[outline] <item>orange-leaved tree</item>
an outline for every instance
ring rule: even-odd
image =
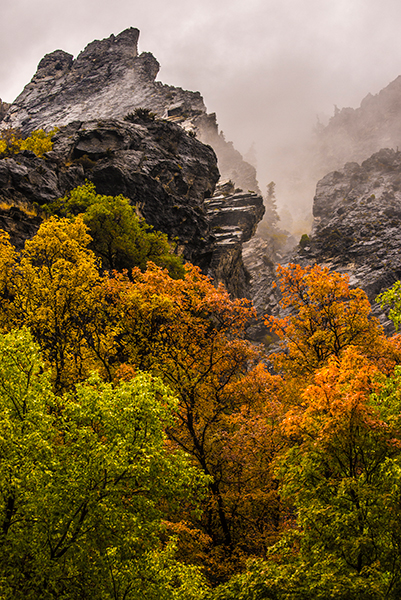
[[[275,484],[269,466],[280,445],[276,432],[279,408],[275,399],[273,378],[261,364],[258,350],[243,339],[244,327],[254,311],[248,301],[230,298],[222,286],[214,287],[210,279],[202,274],[199,268],[187,264],[184,279],[172,280],[164,269],[150,264],[146,272],[134,269],[130,278],[120,273],[104,281],[106,302],[104,310],[109,311],[109,324],[114,323],[114,353],[122,367],[116,374],[125,376],[137,368],[148,370],[161,377],[170,387],[179,400],[176,425],[167,430],[171,443],[184,449],[211,479],[209,486],[210,494],[201,524],[214,550],[209,553],[218,563],[219,574],[211,574],[217,579],[224,576],[224,562],[229,557],[238,564],[238,555],[261,554],[269,540],[277,534],[280,518]]]
[[[308,377],[317,369],[325,365],[330,357],[340,357],[345,349],[350,346],[355,346],[364,354],[381,363],[383,370],[391,370],[401,357],[398,339],[387,340],[378,320],[372,316],[370,303],[364,291],[358,288],[352,289],[349,284],[349,276],[330,271],[326,268],[319,265],[304,267],[290,263],[287,267],[279,266],[277,270],[282,294],[281,305],[285,316],[280,317],[268,316],[266,324],[283,340],[285,351],[271,356],[276,369],[284,373],[289,377]]]
[[[291,445],[283,451],[276,462],[276,475],[279,480],[281,497],[292,511],[292,525],[268,552],[268,560],[253,562],[248,572],[233,579],[216,596],[222,600],[249,598],[348,600],[399,599],[401,592],[401,505],[400,500],[401,478],[401,443],[400,412],[401,367],[396,367],[394,377],[384,377],[377,365],[354,346],[349,346],[337,357],[332,355],[324,366],[316,371],[300,395],[300,402],[285,414],[282,431],[291,441]]]
[[[399,551],[401,540],[399,491],[401,447],[401,429],[381,409],[381,404],[387,396],[387,380],[374,363],[351,346],[342,353],[341,358],[331,357],[326,365],[315,373],[313,381],[302,394],[302,404],[287,412],[283,425],[284,432],[293,439],[293,447],[281,456],[278,475],[281,480],[281,494],[294,506],[298,531],[299,557],[298,569],[304,563],[308,583],[320,579],[319,593],[331,598],[330,581],[337,578],[339,589],[344,588],[342,598],[347,596],[346,590],[359,589],[360,597],[365,597],[361,591],[370,584],[372,589],[381,588],[381,594],[374,597],[399,597],[401,582],[401,563]],[[395,585],[398,592],[393,596]]]

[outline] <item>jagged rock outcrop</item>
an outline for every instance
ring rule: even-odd
[[[382,148],[401,148],[401,75],[376,95],[369,94],[363,99],[359,108],[344,108],[336,112],[326,127],[321,127],[317,133],[316,161],[319,171],[325,173],[331,170],[342,168],[346,162],[361,162]]]
[[[54,138],[54,148],[41,159],[27,151],[0,161],[0,199],[14,208],[24,226],[14,231],[9,218],[5,214],[4,227],[11,232],[14,243],[20,246],[39,224],[24,215],[30,212],[33,203],[43,204],[63,195],[87,179],[96,185],[98,193],[113,195],[122,194],[129,198],[149,224],[178,240],[178,250],[184,258],[198,265],[217,281],[222,281],[234,296],[247,295],[247,278],[241,255],[242,243],[250,238],[263,214],[263,200],[257,193],[256,172],[218,131],[215,114],[208,114],[200,93],[187,91],[155,81],[160,63],[149,53],[138,54],[139,30],[130,28],[115,36],[91,43],[75,58],[59,49],[40,60],[36,74],[12,105],[5,107],[0,129],[13,127],[28,135],[32,130],[61,128]],[[255,192],[230,193],[209,202],[219,176],[215,154],[210,146],[215,147],[223,176],[233,179],[236,185]],[[156,115],[156,119],[134,117],[135,108],[146,108]],[[230,233],[222,240],[218,227]]]
[[[213,197],[205,201],[205,206],[216,241],[216,245],[210,267],[215,277],[219,282],[225,279],[229,282],[228,288],[231,293],[238,297],[244,297],[249,295],[249,276],[244,266],[242,255],[243,244],[249,241],[254,234],[258,223],[262,218],[264,213],[263,198],[255,193],[236,190],[233,182],[229,181],[218,185]]]
[[[259,192],[255,169],[243,160],[242,156],[219,134],[215,114],[208,114],[202,97],[199,92],[191,92],[155,81],[159,68],[159,63],[152,54],[147,52],[138,54],[139,29],[130,28],[116,36],[112,35],[106,39],[90,43],[76,58],[60,49],[47,55],[40,61],[36,74],[10,107],[0,127],[16,127],[27,133],[40,128],[60,127],[72,122],[98,119],[121,118],[139,107],[150,109],[160,117],[177,123],[186,130],[195,132],[201,141],[212,146],[218,156],[219,168],[223,179],[232,179],[241,189]]]
[[[342,170],[331,172],[317,184],[313,210],[315,221],[309,244],[297,254],[298,260],[328,264],[333,270],[349,273],[352,284],[365,290],[372,302],[379,293],[401,278],[401,153],[390,149],[382,149],[361,164],[347,163]]]
[[[161,120],[137,120],[133,122],[110,119],[101,121],[75,122],[61,128],[54,138],[53,150],[40,158],[28,151],[0,160],[0,201],[20,209],[18,215],[25,225],[24,231],[16,230],[5,220],[4,228],[10,232],[15,243],[21,247],[24,238],[32,236],[32,228],[39,225],[38,219],[32,221],[24,216],[35,203],[41,205],[59,197],[87,180],[93,182],[99,194],[114,195],[122,194],[128,198],[150,225],[178,240],[178,249],[185,259],[199,266],[218,281],[222,281],[234,295],[245,295],[245,277],[241,256],[242,241],[250,238],[263,214],[263,200],[255,194],[237,194],[219,203],[220,220],[216,220],[217,212],[207,203],[214,191],[219,175],[213,150],[188,134],[176,124]],[[236,243],[222,247],[215,229],[217,224],[236,231]]]
[[[4,102],[3,102],[0,97],[0,122],[3,120],[7,112],[11,105],[11,104]]]

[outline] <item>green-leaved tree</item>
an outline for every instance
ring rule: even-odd
[[[97,194],[94,184],[88,182],[70,191],[66,196],[55,201],[46,208],[50,213],[65,217],[70,217],[81,214],[85,223],[89,228],[89,233],[92,238],[90,246],[97,255],[101,258],[103,269],[122,271],[124,269],[130,270],[135,266],[145,271],[148,260],[167,269],[173,278],[180,278],[184,276],[184,271],[181,259],[172,252],[167,235],[155,230],[142,219],[138,217],[128,199],[121,195],[115,196],[108,196]]]
[[[117,387],[104,383],[96,376],[79,385],[75,391],[61,397],[53,395],[48,374],[44,371],[37,347],[26,329],[0,336],[0,597],[5,600],[71,600],[87,598],[93,600],[171,600],[203,598],[204,586],[198,571],[175,561],[173,546],[161,543],[162,519],[184,499],[192,497],[195,503],[202,485],[202,477],[182,452],[167,449],[164,428],[172,423],[176,402],[162,383],[149,375],[139,374],[129,382],[122,382]]]

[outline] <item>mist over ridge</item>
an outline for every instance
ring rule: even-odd
[[[40,59],[59,47],[76,56],[91,39],[102,39],[132,26],[141,30],[140,51],[151,51],[161,65],[158,81],[202,93],[208,113],[216,112],[220,129],[242,154],[246,156],[253,143],[260,188],[264,192],[269,181],[275,181],[278,207],[287,209],[295,222],[301,221],[305,213],[310,215],[316,182],[325,172],[315,174],[310,166],[309,151],[318,117],[323,124],[334,114],[334,106],[357,108],[368,93],[376,94],[401,73],[400,13],[398,1],[385,0],[379,4],[371,0],[329,3],[316,0],[289,0],[282,2],[256,0],[248,1],[205,0],[200,5],[188,7],[184,0],[174,0],[167,6],[156,0],[152,0],[145,5],[120,0],[117,8],[103,1],[73,0],[68,4],[39,0],[33,5],[22,0],[3,0],[0,28],[0,98],[11,103],[31,78]]]

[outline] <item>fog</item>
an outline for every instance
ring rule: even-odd
[[[152,52],[162,65],[158,78],[165,83],[201,92],[209,112],[216,112],[220,128],[240,152],[246,155],[253,144],[261,190],[272,180],[276,182],[277,201],[280,206],[286,205],[298,219],[311,206],[315,182],[302,179],[303,161],[317,120],[326,121],[333,115],[334,107],[357,106],[369,92],[375,94],[401,74],[401,11],[399,0],[250,0],[199,0],[197,4],[187,0],[149,0],[145,3],[138,0],[69,0],[1,0],[0,39],[0,98],[11,103],[31,78],[44,54],[60,48],[76,56],[89,42],[116,34],[131,26],[141,30],[139,50]]]

